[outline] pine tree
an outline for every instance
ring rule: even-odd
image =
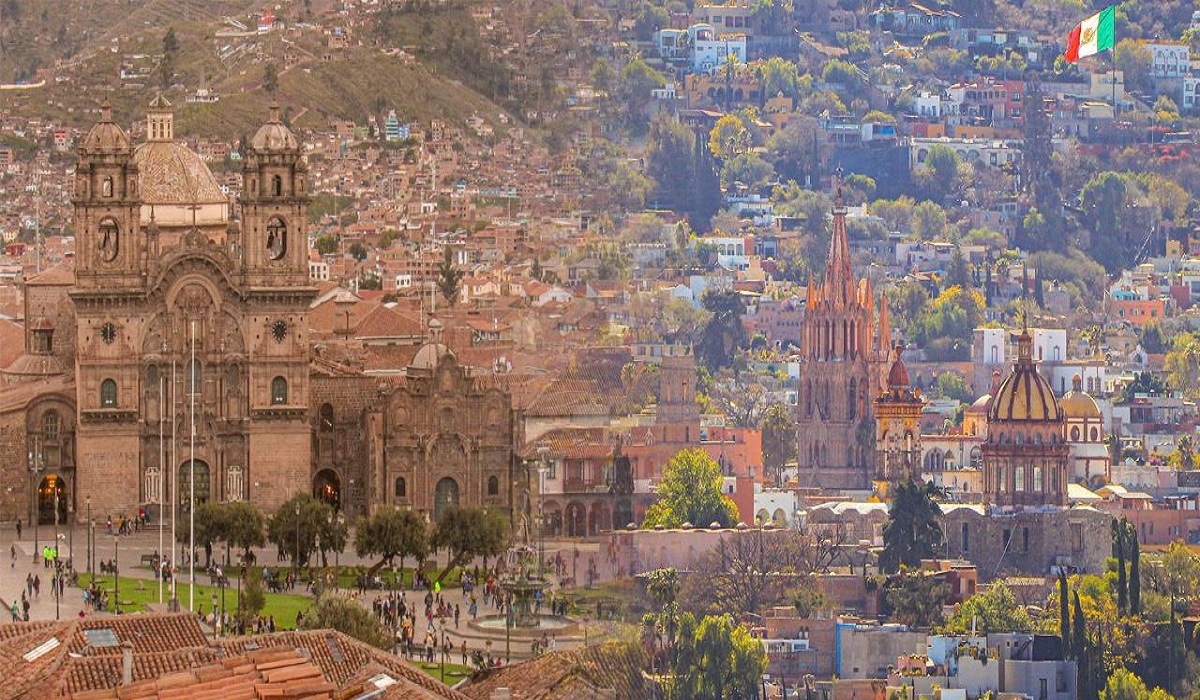
[[[1128,589],[1126,574],[1124,541],[1126,530],[1124,525],[1125,520],[1113,522],[1113,545],[1117,559],[1117,602],[1119,614],[1123,616],[1127,613]]]
[[[1070,658],[1074,656],[1071,646],[1070,632],[1069,593],[1066,573],[1065,570],[1060,568],[1058,581],[1059,585],[1060,611],[1060,634],[1063,651],[1065,657]]]
[[[1130,558],[1129,587],[1129,600],[1130,614],[1135,616],[1140,614],[1140,553],[1138,540],[1136,535],[1136,531],[1129,533]]]

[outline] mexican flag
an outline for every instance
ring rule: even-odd
[[[1064,55],[1066,60],[1073,63],[1082,57],[1090,56],[1106,50],[1111,50],[1114,45],[1114,24],[1115,6],[1111,5],[1100,12],[1084,20],[1071,31],[1068,40],[1068,45]]]

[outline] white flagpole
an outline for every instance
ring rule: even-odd
[[[195,566],[195,549],[194,526],[195,496],[194,480],[195,476],[194,453],[195,423],[195,396],[197,379],[195,369],[195,321],[191,320],[191,360],[189,368],[190,431],[189,438],[189,577],[190,581],[189,590],[189,611],[194,612]]]
[[[164,403],[164,390],[165,378],[160,375],[159,380],[160,395],[159,400],[159,435],[160,439],[159,480],[158,486],[159,494],[159,510],[157,514],[159,537],[156,577],[158,581],[158,592],[159,604],[163,605],[163,595],[162,566],[164,557],[163,534],[163,495],[165,458],[164,425],[165,408]]]
[[[171,553],[170,564],[172,576],[171,587],[172,610],[176,611],[178,607],[176,580],[178,571],[176,545],[178,541],[176,532],[177,524],[177,515],[176,510],[178,501],[177,490],[177,438],[176,434],[177,414],[177,404],[175,400],[177,395],[176,360],[172,349],[171,370],[171,387],[172,409],[171,413],[172,425],[170,482],[171,486]]]

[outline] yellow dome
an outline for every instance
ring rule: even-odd
[[[1009,375],[1004,379],[996,393],[988,412],[988,421],[1002,421],[1057,422],[1062,420],[1062,414],[1049,382],[1038,373],[1033,363],[1031,350],[1032,340],[1027,331],[1023,331],[1019,339],[1018,359]]]
[[[1082,390],[1082,379],[1077,373],[1073,378],[1073,389],[1065,394],[1059,402],[1062,412],[1067,419],[1087,419],[1091,418],[1098,419],[1102,418],[1102,414],[1096,402],[1090,395]]]

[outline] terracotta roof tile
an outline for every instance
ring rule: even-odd
[[[600,691],[610,691],[618,698],[636,698],[640,700],[650,700],[661,697],[661,690],[655,682],[644,674],[645,660],[640,648],[609,642],[605,645],[576,650],[550,653],[526,662],[475,676],[461,688],[464,694],[476,700],[487,700],[498,688],[509,688],[512,700],[555,700],[559,698],[594,697]]]

